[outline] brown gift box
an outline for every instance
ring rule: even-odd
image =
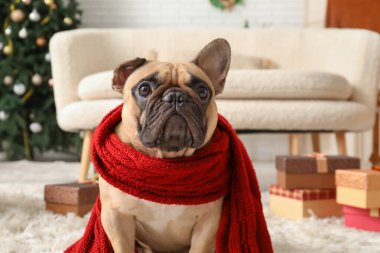
[[[338,169],[356,169],[360,167],[360,159],[355,157],[345,156],[324,156],[319,154],[312,156],[276,156],[277,182],[283,189],[295,189],[299,188],[314,189],[328,189],[335,188],[335,171]]]
[[[380,171],[378,171],[367,169],[357,169],[355,170],[337,170],[336,173],[337,198],[337,202],[341,204],[361,208],[366,208],[371,209],[380,207]]]
[[[81,217],[91,210],[94,203],[99,193],[99,188],[98,184],[94,183],[70,183],[64,184],[45,185],[45,195],[46,209],[61,214],[65,214],[69,212],[73,212]]]

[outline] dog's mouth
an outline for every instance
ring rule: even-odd
[[[194,139],[188,126],[185,119],[179,114],[175,114],[169,118],[163,128],[156,142],[156,146],[163,150],[171,152],[176,152],[186,147],[191,147],[195,148],[199,146],[199,144],[194,142]]]
[[[177,152],[186,148],[192,148],[197,149],[202,145],[205,139],[206,127],[205,121],[202,110],[195,105],[189,105],[180,109],[169,107],[163,103],[157,103],[151,110],[146,111],[146,119],[139,132],[140,139],[143,145],[149,148],[158,148],[163,151],[172,152]]]

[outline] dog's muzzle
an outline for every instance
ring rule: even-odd
[[[144,145],[148,147],[157,147],[164,151],[179,151],[187,147],[194,148],[200,147],[203,143],[206,131],[204,113],[191,97],[181,89],[176,87],[174,87],[165,91],[159,100],[150,105],[148,118],[154,119],[150,127],[143,127],[143,131],[140,134],[141,140]]]

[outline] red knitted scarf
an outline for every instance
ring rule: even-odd
[[[139,198],[164,204],[193,205],[211,202],[225,195],[221,218],[217,234],[216,253],[269,253],[273,252],[270,238],[263,214],[260,193],[255,173],[250,159],[243,145],[226,119],[219,115],[217,127],[210,143],[190,157],[182,158],[163,159],[150,157],[121,142],[114,132],[114,128],[121,120],[122,104],[108,114],[99,125],[94,133],[92,145],[92,159],[98,172],[107,182],[125,192]],[[104,253],[113,252],[112,247],[104,231],[100,219],[101,205],[99,197],[95,204],[83,237],[65,251],[70,253],[99,252]]]

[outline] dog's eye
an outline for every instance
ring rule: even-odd
[[[140,96],[143,97],[148,97],[152,92],[150,85],[146,82],[142,82],[144,83],[140,84],[139,89],[138,91]]]
[[[206,87],[202,86],[201,85],[198,89],[198,94],[201,99],[206,99],[208,96],[208,89]]]

